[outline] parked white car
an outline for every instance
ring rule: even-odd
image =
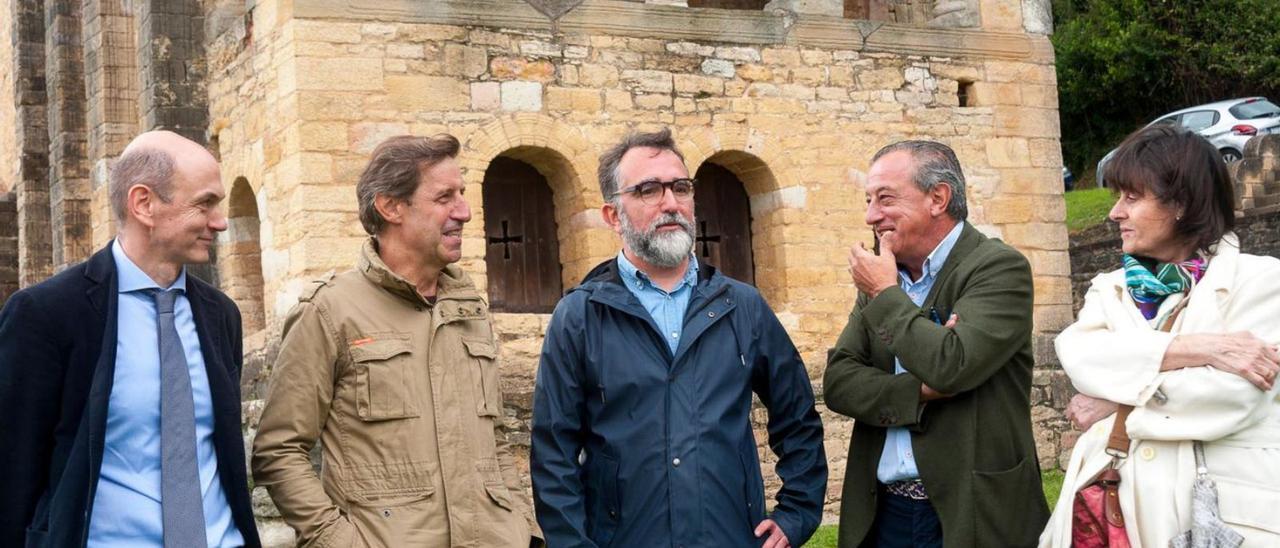
[[[1174,123],[1203,136],[1221,152],[1224,161],[1230,163],[1240,159],[1246,142],[1253,136],[1272,133],[1280,134],[1280,108],[1263,96],[1222,101],[1184,109],[1159,117],[1148,125],[1159,123]],[[1100,186],[1106,186],[1103,177],[1103,169],[1114,153],[1114,148],[1098,162],[1096,176]]]

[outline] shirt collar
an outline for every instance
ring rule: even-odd
[[[148,275],[137,266],[126,254],[117,237],[112,244],[112,252],[117,272],[118,286],[118,293],[124,293],[149,289],[163,289]],[[185,292],[186,287],[186,270],[184,265],[178,277],[168,289],[178,289]]]
[[[964,222],[957,222],[955,226],[949,232],[926,258],[923,264],[921,279],[936,276],[945,264],[948,257],[959,238],[963,228]],[[909,278],[907,271],[900,269],[900,276],[909,282],[913,282]]]
[[[642,272],[626,257],[625,252],[620,251],[618,255],[619,271],[624,283],[629,287],[641,287],[648,286],[661,289],[654,285],[646,274]],[[686,284],[692,287],[696,284],[698,269],[698,262],[695,256],[691,254],[685,274],[680,283],[670,293],[677,291]]]

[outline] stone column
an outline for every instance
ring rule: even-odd
[[[90,180],[92,200],[90,214],[93,246],[102,245],[115,234],[115,217],[108,200],[108,176],[111,163],[137,132],[138,108],[137,46],[132,15],[119,0],[85,0],[82,32],[86,51],[84,61],[87,109],[88,163],[91,168]]]
[[[16,196],[14,192],[0,193],[0,308],[18,288],[18,228],[17,219]]]
[[[140,113],[139,130],[168,129],[203,145],[207,142],[208,106],[204,41],[204,13],[199,0],[141,0],[136,5],[135,26],[138,46],[137,65],[141,78],[137,105]],[[211,251],[211,263],[191,266],[187,269],[192,274],[217,286],[217,271],[215,267],[217,252],[216,246]]]
[[[15,189],[18,230],[18,257],[19,285],[24,287],[44,280],[52,273],[52,261],[48,167],[48,142],[46,106],[44,1],[40,0],[16,0],[10,4],[13,25],[16,120],[17,134],[16,147],[19,151]]]
[[[44,10],[49,146],[49,196],[52,230],[51,235],[52,261],[55,272],[85,259],[90,255],[89,190],[85,127],[85,87],[80,15],[82,6],[81,0],[45,0]]]
[[[138,102],[141,117],[140,130],[168,129],[202,144],[207,140],[208,117],[204,47],[204,15],[199,0],[144,0],[137,3],[135,19],[138,47],[137,67],[141,75]]]

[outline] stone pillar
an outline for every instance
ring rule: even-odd
[[[140,114],[139,130],[168,129],[201,144],[207,143],[208,107],[204,34],[204,13],[199,0],[142,0],[136,4],[135,26],[138,47],[137,68],[141,76],[137,106]],[[188,272],[217,286],[216,246],[211,251],[211,262],[203,265],[189,265]]]
[[[199,0],[145,0],[137,3],[135,19],[138,47],[137,67],[141,75],[138,102],[141,117],[140,130],[169,129],[203,145],[207,140],[208,114],[205,74],[204,37],[204,15]]]
[[[88,164],[91,168],[90,182],[91,196],[90,218],[92,235],[91,240],[94,247],[102,245],[115,234],[115,218],[109,203],[107,181],[111,163],[137,132],[138,110],[137,46],[132,15],[119,0],[85,0],[82,31],[85,47],[84,67],[87,108]]]
[[[19,152],[15,189],[18,232],[18,257],[19,285],[24,287],[44,280],[52,273],[52,261],[48,167],[48,141],[46,105],[44,0],[15,0],[11,5],[13,23],[16,120],[18,131],[16,146]]]
[[[18,233],[16,195],[12,192],[0,194],[0,308],[6,302],[8,297],[18,290]]]
[[[90,239],[88,166],[86,157],[84,68],[81,35],[81,0],[46,0],[44,7],[47,105],[49,144],[49,196],[52,230],[51,235],[52,261],[55,272],[86,259],[91,251]]]

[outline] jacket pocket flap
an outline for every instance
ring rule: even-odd
[[[1228,479],[1214,478],[1217,487],[1220,515],[1222,520],[1230,524],[1244,525],[1273,533],[1280,534],[1280,520],[1276,519],[1276,508],[1280,507],[1280,490],[1259,485],[1249,484]]]
[[[510,491],[505,484],[498,483],[486,482],[484,485],[486,491],[492,500],[499,506],[507,510],[513,510],[513,504],[510,495]]]
[[[492,359],[496,359],[497,355],[497,351],[495,345],[491,342],[486,340],[472,339],[463,339],[463,342],[469,354],[474,357],[480,357]]]
[[[410,341],[402,339],[383,339],[366,342],[357,346],[350,347],[351,361],[358,362],[385,360],[400,354],[412,353],[412,345]]]

